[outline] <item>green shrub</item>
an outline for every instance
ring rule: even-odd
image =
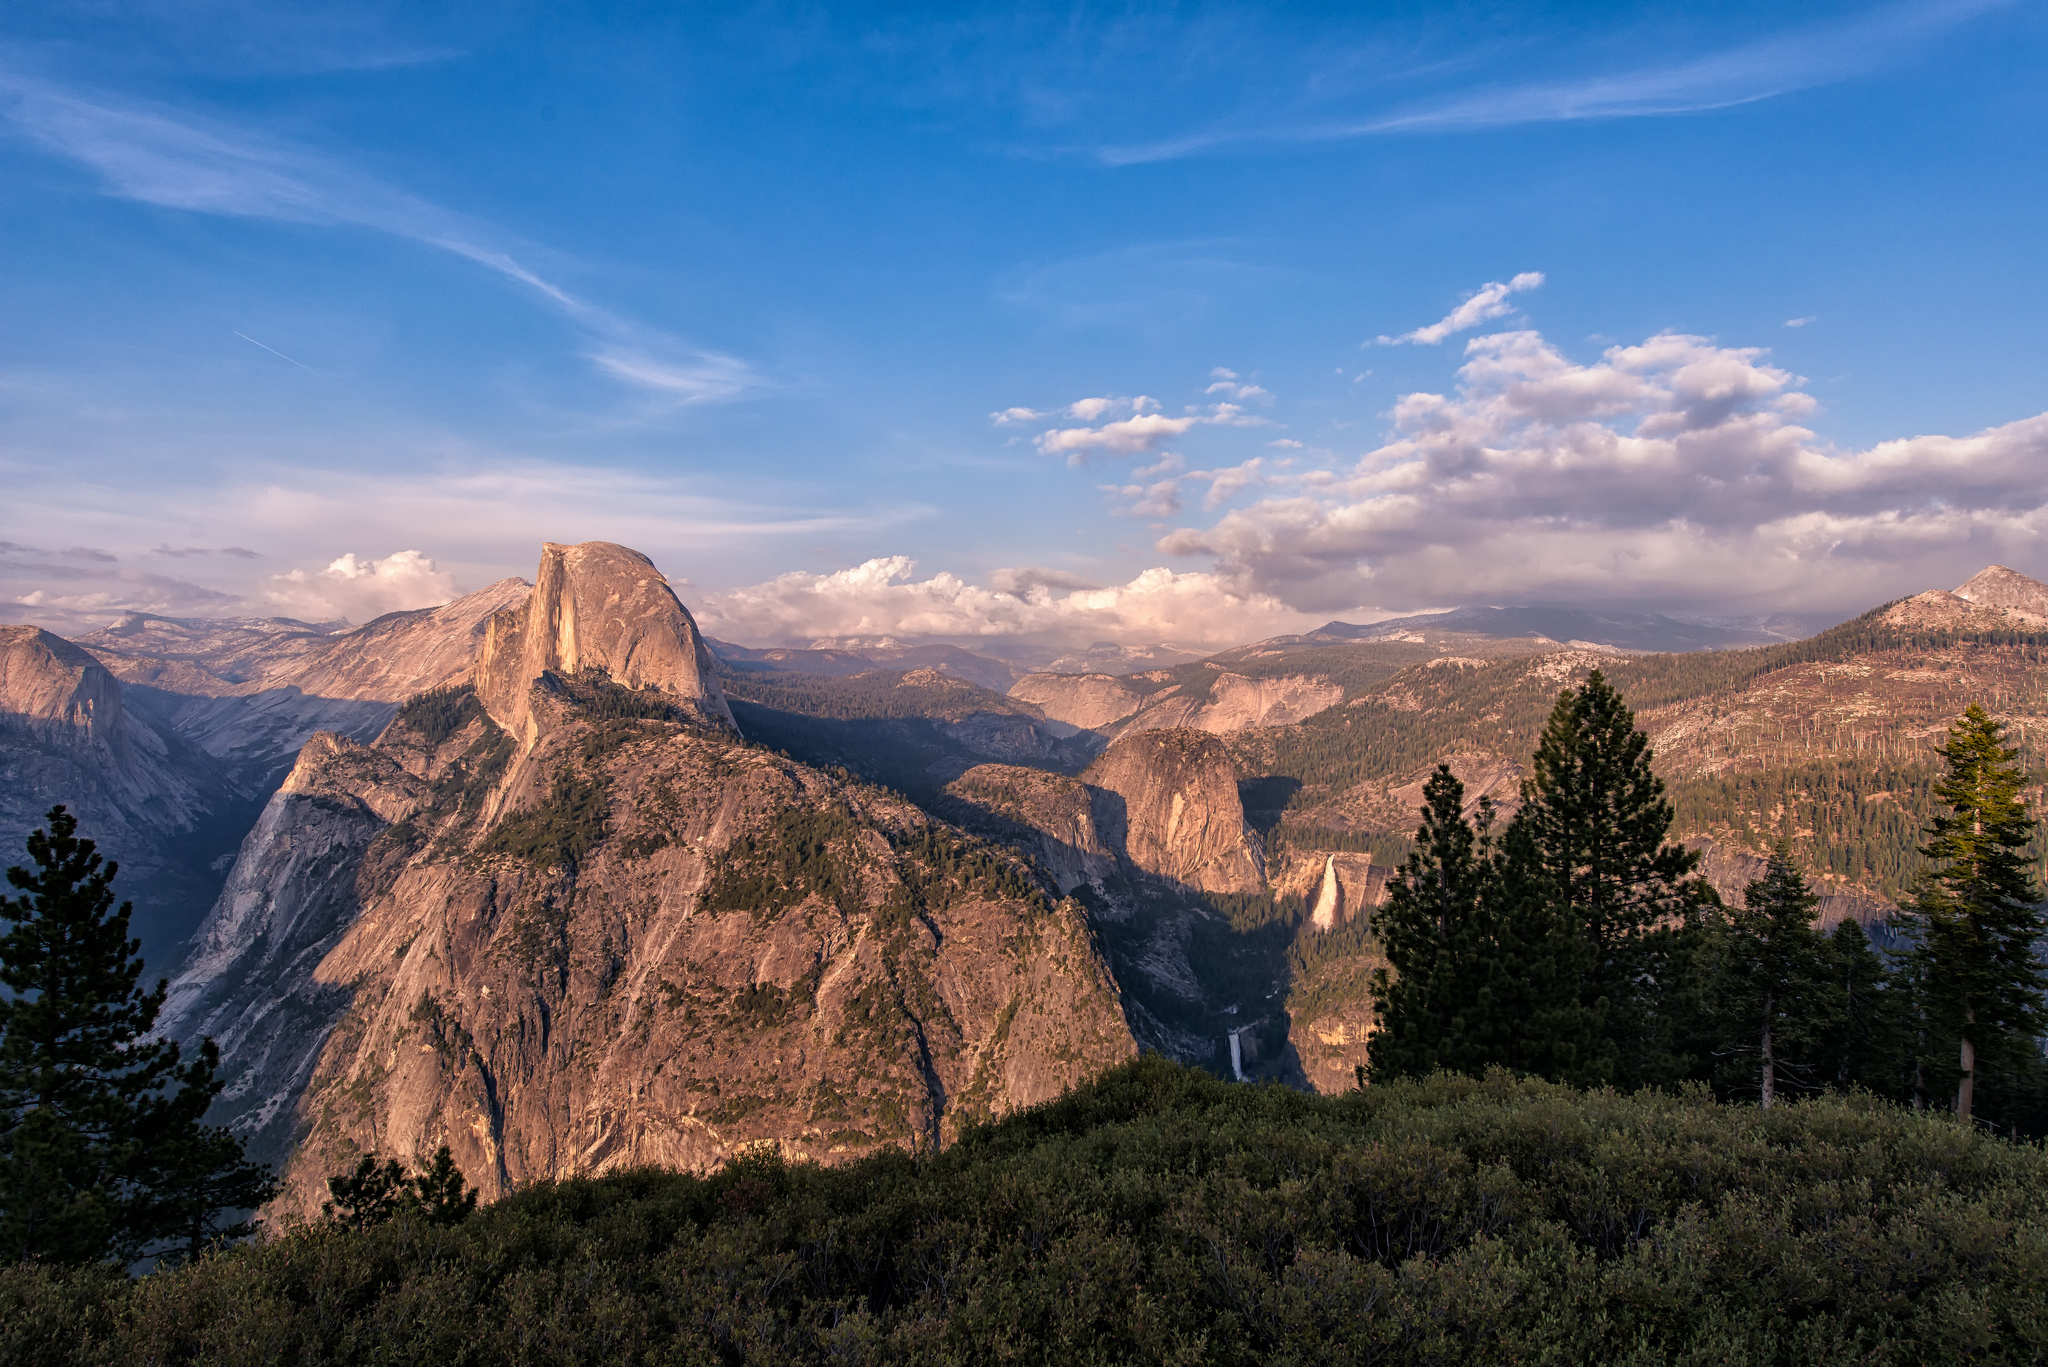
[[[880,1154],[833,1170],[790,1165],[756,1150],[706,1178],[644,1170],[534,1187],[448,1228],[403,1214],[365,1233],[318,1225],[137,1281],[24,1267],[0,1271],[0,1357],[24,1363],[1264,1363],[1891,1363],[2039,1361],[2048,1340],[2048,1153],[1865,1099],[1826,1098],[1763,1111],[1688,1095],[1585,1093],[1497,1074],[1481,1082],[1442,1076],[1329,1098],[1227,1083],[1148,1057],[1047,1104],[968,1134],[939,1155]]]

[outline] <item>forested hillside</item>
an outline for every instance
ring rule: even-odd
[[[1884,607],[1807,640],[1751,650],[1632,656],[1570,650],[1488,663],[1437,658],[1401,670],[1350,701],[1300,724],[1231,738],[1242,771],[1271,783],[1295,784],[1278,823],[1279,835],[1307,849],[1371,849],[1382,856],[1399,854],[1414,814],[1387,810],[1386,785],[1411,781],[1444,757],[1478,753],[1520,763],[1529,754],[1556,693],[1598,668],[1620,690],[1653,740],[1683,836],[1721,839],[1758,853],[1783,835],[1812,873],[1894,899],[1904,895],[1916,867],[1915,845],[1931,811],[1932,753],[1949,721],[1975,700],[2008,724],[2030,770],[2040,770],[2040,737],[2048,727],[2048,636],[2005,631],[1962,632],[1901,629],[1886,625]]]

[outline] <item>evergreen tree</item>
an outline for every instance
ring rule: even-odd
[[[1787,1083],[1809,1087],[1823,1083],[1818,1058],[1824,1041],[1840,1031],[1846,996],[1835,981],[1835,957],[1812,923],[1819,900],[1793,863],[1788,844],[1781,840],[1771,854],[1764,877],[1746,885],[1742,906],[1727,910],[1716,928],[1714,951],[1709,957],[1713,967],[1712,1009],[1724,1027],[1720,1054],[1755,1059],[1748,1072],[1757,1087],[1763,1108],[1770,1109]]]
[[[221,1224],[222,1212],[255,1207],[274,1191],[267,1173],[244,1162],[239,1142],[197,1122],[221,1084],[213,1077],[218,1057],[209,1042],[188,1062],[174,1042],[150,1039],[167,987],[141,990],[140,942],[128,938],[131,904],[114,908],[115,863],[104,862],[91,841],[76,838],[76,819],[58,805],[27,841],[34,869],[9,868],[6,878],[20,896],[0,899],[0,917],[13,926],[0,945],[0,1188],[0,1260],[81,1263],[194,1253],[212,1238],[245,1233],[247,1225]]]
[[[1822,1075],[1836,1088],[1859,1086],[1885,1096],[1898,1097],[1906,1093],[1906,1021],[1903,1014],[1906,996],[1872,946],[1862,926],[1851,918],[1838,924],[1827,942],[1828,958],[1839,1009],[1832,1031],[1821,1047]]]
[[[432,1224],[451,1225],[460,1223],[474,1211],[479,1193],[467,1188],[464,1177],[454,1163],[448,1145],[440,1146],[427,1170],[415,1176],[408,1176],[405,1166],[393,1159],[379,1163],[375,1154],[365,1155],[351,1172],[330,1176],[327,1183],[331,1199],[323,1203],[322,1212],[328,1219],[358,1231],[365,1231],[408,1211]]]
[[[2003,728],[1975,703],[1954,723],[1940,752],[1948,772],[1935,789],[1936,800],[1949,811],[1934,817],[1921,852],[1933,866],[1912,909],[1919,974],[1930,1027],[1957,1044],[1956,1114],[1972,1115],[1980,1061],[2010,1062],[2048,1028],[2048,977],[2036,953],[2045,925],[2027,849],[2037,828],[2020,793],[2027,779],[2014,762],[2018,750],[2005,746]]]
[[[1541,908],[1561,933],[1582,939],[1586,951],[1578,986],[1579,1004],[1598,1024],[1590,1049],[1550,1076],[1579,1085],[1645,1085],[1670,1079],[1680,1068],[1672,1052],[1673,1021],[1659,1009],[1659,995],[1670,990],[1702,911],[1719,900],[1697,872],[1699,854],[1665,842],[1674,814],[1651,767],[1652,754],[1628,707],[1596,669],[1581,688],[1560,693],[1541,738],[1516,820],[1519,855],[1511,875],[1527,890],[1540,890]]]
[[[1393,972],[1377,971],[1371,988],[1380,1023],[1371,1041],[1369,1075],[1375,1081],[1428,1074],[1436,1068],[1477,1074],[1492,1060],[1489,1049],[1496,942],[1487,914],[1490,871],[1485,838],[1464,815],[1464,788],[1445,764],[1427,781],[1414,850],[1389,884],[1387,899],[1375,915],[1375,924]],[[1490,803],[1481,819],[1490,826]]]

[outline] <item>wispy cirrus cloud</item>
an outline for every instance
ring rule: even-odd
[[[1203,128],[1152,141],[1098,147],[1094,156],[1108,165],[1126,165],[1171,160],[1237,147],[1320,143],[1408,134],[1453,133],[1530,124],[1666,116],[1730,108],[1844,80],[1906,58],[1916,46],[1987,11],[2010,6],[2012,0],[1942,0],[1938,3],[1895,3],[1843,21],[1811,24],[1714,52],[1549,80],[1505,83],[1451,92],[1368,113],[1332,113],[1328,95],[1314,90],[1288,108],[1260,117],[1234,116]]]
[[[365,228],[453,253],[510,280],[572,321],[585,336],[585,356],[598,370],[636,389],[664,408],[733,399],[766,385],[748,362],[686,343],[586,300],[545,276],[530,260],[537,252],[501,229],[393,187],[326,153],[189,113],[68,87],[8,66],[0,50],[0,125],[47,153],[91,171],[110,196],[197,213],[320,226]]]

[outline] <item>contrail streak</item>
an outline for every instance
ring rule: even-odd
[[[257,340],[235,330],[235,335],[281,358],[298,367],[316,375],[320,373],[277,350]]]

